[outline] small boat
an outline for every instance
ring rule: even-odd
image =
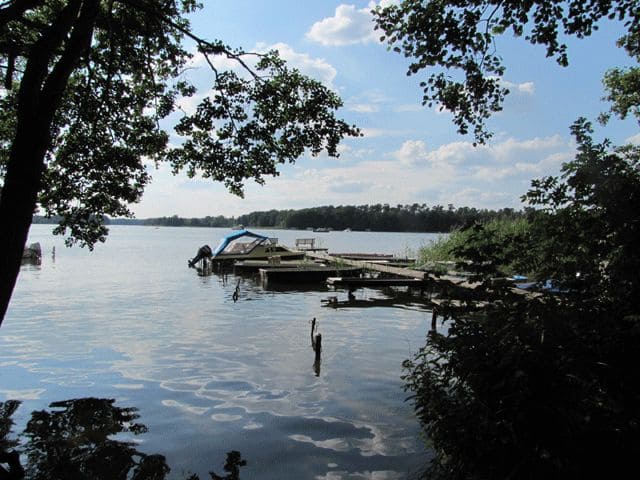
[[[303,258],[305,254],[301,251],[291,249],[279,244],[277,238],[273,238],[243,229],[231,233],[225,236],[216,249],[212,251],[210,247],[206,245],[200,248],[196,256],[188,262],[191,268],[202,259],[206,259],[216,262],[243,260],[252,260],[276,258],[284,260]]]

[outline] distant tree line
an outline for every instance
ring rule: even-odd
[[[524,211],[507,208],[496,210],[481,209],[466,207],[455,208],[450,204],[446,207],[439,205],[430,207],[425,204],[414,203],[410,205],[395,205],[383,204],[352,206],[324,206],[294,210],[280,210],[256,211],[236,217],[208,216],[201,218],[185,218],[176,215],[142,219],[119,218],[115,219],[105,218],[105,224],[187,227],[211,227],[230,228],[237,225],[249,227],[301,229],[322,227],[337,230],[345,229],[401,232],[405,231],[416,232],[448,232],[478,222],[484,223],[495,220],[508,220],[520,218],[524,215]],[[34,216],[33,223],[57,223],[58,219],[54,217]]]
[[[146,221],[142,219],[126,218],[114,218],[104,217],[102,221],[103,221],[105,225],[144,225]],[[52,216],[34,215],[32,220],[32,224],[59,224],[62,217],[58,216]]]
[[[454,208],[452,204],[445,207],[438,205],[430,207],[425,204],[415,204],[391,206],[386,204],[351,206],[324,206],[294,210],[280,210],[256,211],[236,217],[212,216],[201,218],[183,218],[176,215],[168,217],[150,218],[142,220],[125,220],[125,222],[136,222],[144,225],[167,226],[214,227],[230,228],[237,225],[249,227],[301,229],[322,227],[337,230],[351,229],[357,230],[430,232],[447,232],[477,222],[505,219],[514,219],[522,216],[523,212],[508,208],[497,210],[478,209],[468,207]],[[123,223],[117,220],[111,220],[110,224]]]
[[[223,216],[207,216],[203,218],[185,218],[174,215],[169,217],[148,218],[140,221],[142,225],[162,226],[168,226],[181,227],[185,226],[192,227],[232,227],[237,223],[233,217],[228,218]]]

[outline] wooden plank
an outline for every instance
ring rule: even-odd
[[[461,276],[446,275],[436,276],[427,272],[376,263],[352,260],[346,259],[332,255],[312,252],[305,252],[307,256],[320,260],[359,267],[365,270],[375,271],[392,274],[402,277],[406,277],[420,280],[427,284],[427,281],[434,285],[434,282],[440,282],[440,289],[443,283],[449,283],[451,287],[471,290],[478,287],[480,283],[468,281],[465,277]],[[533,297],[541,294],[516,288],[515,285],[510,289],[514,293],[529,297]]]
[[[327,284],[334,286],[355,287],[370,287],[374,286],[378,287],[395,286],[405,286],[424,287],[429,283],[420,279],[403,277],[405,278],[369,278],[347,277],[329,277],[327,280]]]
[[[323,253],[315,252],[304,252],[311,258],[327,261],[339,264],[344,264],[369,270],[392,274],[399,276],[419,279],[424,280],[428,276],[426,272],[405,268],[391,266],[386,264],[382,264],[363,261],[352,260]]]

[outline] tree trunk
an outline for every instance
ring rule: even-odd
[[[35,208],[44,162],[43,143],[41,138],[38,142],[26,138],[19,142],[17,135],[11,147],[11,153],[0,200],[0,223],[2,227],[0,231],[0,325],[4,318],[19,272],[22,256]]]
[[[34,45],[27,58],[27,62],[18,93],[17,119],[16,134],[12,143],[0,200],[0,326],[4,319],[19,272],[22,255],[35,209],[45,166],[46,151],[50,148],[52,123],[70,76],[85,51],[89,48],[100,0],[71,0]],[[54,66],[49,65],[55,55],[56,59]]]

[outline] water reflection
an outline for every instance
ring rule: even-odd
[[[0,403],[0,480],[17,480],[25,478],[36,480],[101,479],[164,480],[171,470],[163,455],[143,453],[137,449],[138,442],[132,438],[147,432],[147,426],[136,421],[139,417],[137,408],[115,406],[115,400],[89,397],[55,402],[49,405],[50,410],[34,411],[23,432],[15,439],[9,438],[14,424],[13,417],[21,402],[13,400]],[[230,451],[223,469],[228,472],[224,477],[210,471],[212,480],[239,480],[239,468],[247,464],[238,451]],[[195,473],[186,480],[200,480]]]
[[[431,311],[432,305],[429,297],[419,296],[415,295],[410,291],[400,291],[387,288],[375,293],[376,296],[371,297],[368,295],[371,291],[367,289],[365,294],[361,295],[356,291],[346,290],[346,299],[340,299],[338,295],[341,292],[334,290],[335,294],[322,299],[321,302],[323,306],[336,309],[343,308],[361,309],[372,308],[393,308],[407,310],[413,310],[421,312]],[[378,296],[382,294],[386,296]]]
[[[46,253],[42,268],[23,270],[12,303],[10,314],[0,333],[0,400],[15,398],[24,402],[15,416],[17,433],[22,433],[32,410],[46,409],[55,400],[83,397],[117,398],[116,404],[138,406],[151,435],[117,434],[144,441],[137,448],[147,453],[163,453],[172,469],[166,479],[184,480],[189,469],[208,479],[207,469],[222,471],[223,454],[234,446],[250,459],[251,466],[274,465],[255,474],[261,479],[372,478],[366,471],[376,472],[376,478],[392,478],[388,472],[403,474],[421,463],[424,454],[419,427],[402,387],[401,362],[423,343],[431,316],[401,299],[376,305],[324,308],[322,298],[331,295],[346,301],[348,290],[329,291],[325,284],[265,287],[251,277],[237,275],[198,277],[183,264],[194,245],[206,244],[212,232],[207,229],[114,228],[108,243],[90,254],[80,249],[66,249],[48,234],[37,237]],[[322,336],[321,365],[310,345],[309,321],[316,316]],[[357,289],[353,299],[362,302],[393,296],[381,290]],[[56,243],[56,265],[51,264],[49,253]],[[245,466],[240,475],[248,478],[253,472]],[[241,277],[237,302],[232,296]]]

